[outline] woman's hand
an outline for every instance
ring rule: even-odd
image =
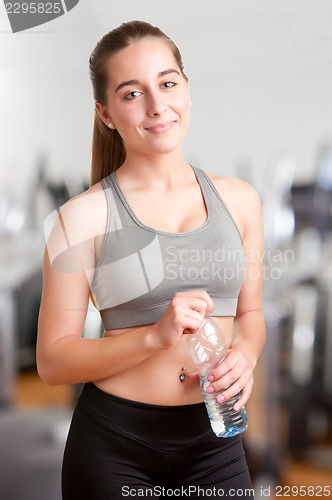
[[[211,298],[205,290],[192,290],[190,291],[176,293],[170,303],[162,317],[153,327],[154,342],[158,345],[160,349],[169,349],[175,345],[183,334],[191,333],[199,328],[205,316],[209,315],[214,309],[213,303]]]
[[[228,350],[226,358],[212,371],[207,378],[210,383],[206,390],[210,394],[216,394],[220,391],[222,391],[217,397],[217,401],[221,402],[229,400],[242,390],[242,394],[233,407],[235,411],[239,411],[245,404],[248,400],[253,386],[253,372],[254,366],[249,361],[250,357],[236,345]],[[192,380],[198,377],[198,372],[194,372],[188,376]]]

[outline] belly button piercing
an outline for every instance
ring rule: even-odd
[[[179,378],[181,382],[181,383],[185,380],[185,376],[184,374],[180,374],[179,377]],[[182,371],[184,371],[186,368],[187,367],[182,367]]]

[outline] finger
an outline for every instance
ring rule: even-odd
[[[212,370],[208,377],[209,382],[213,382],[219,379],[235,367],[238,362],[238,359],[230,354],[228,354],[224,360],[220,363],[217,366],[214,370]]]
[[[209,295],[205,290],[201,290],[199,291],[202,296],[202,299],[206,301],[207,303],[206,316],[210,315],[213,311],[214,309],[214,305],[212,299]]]
[[[183,312],[185,317],[189,317],[195,319],[200,322],[200,325],[204,319],[204,315],[198,311],[186,306],[183,307]]]
[[[184,307],[183,310],[185,328],[183,331],[184,334],[193,334],[197,332],[197,331],[200,327],[204,318],[204,316],[198,312],[188,307]],[[188,320],[190,320],[190,324],[195,326],[189,326]]]
[[[201,322],[206,317],[207,313],[207,302],[199,298],[188,298],[186,297],[181,299],[181,305],[188,308],[189,309],[196,312],[201,315],[202,319]]]
[[[247,402],[250,396],[252,389],[253,385],[253,381],[249,381],[247,385],[243,388],[242,393],[240,397],[233,407],[235,411],[239,411]]]
[[[213,381],[207,389],[212,386],[215,392],[225,389],[233,384],[248,371],[246,370],[244,371],[242,366],[240,364],[236,364],[234,368],[230,370],[224,375],[218,378],[217,380]],[[208,392],[212,393],[213,391],[209,390]],[[248,374],[249,376],[249,371]]]
[[[183,323],[182,327],[183,329],[182,333],[185,334],[192,334],[199,329],[200,325],[202,321],[201,317],[199,317],[185,316],[183,319]]]
[[[217,397],[217,401],[219,402],[226,401],[237,395],[239,392],[243,390],[246,385],[249,379],[245,377],[241,377],[229,387],[225,390],[219,395]]]
[[[191,297],[195,297],[202,300],[206,303],[205,314],[208,315],[212,313],[214,309],[214,305],[212,300],[208,293],[204,290],[199,289],[201,290],[191,290],[184,292],[179,292],[174,295],[174,298],[179,297],[184,297],[182,298]]]
[[[207,302],[209,310],[213,311],[214,307],[214,305],[212,299],[205,289],[195,289],[194,290],[186,292],[184,293],[193,294],[193,296],[196,296]]]

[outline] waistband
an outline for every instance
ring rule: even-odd
[[[84,384],[79,396],[76,408],[85,410],[95,419],[110,429],[155,448],[169,452],[183,448],[200,440],[206,439],[209,435],[213,435],[204,402],[186,405],[169,406],[148,404],[119,397],[104,391],[91,382]]]
[[[105,330],[112,329],[123,328],[124,317],[126,322],[126,327],[135,327],[141,325],[147,325],[156,323],[166,311],[170,301],[159,303],[150,308],[139,309],[139,308],[132,309],[119,306],[106,309],[100,310],[100,314],[103,324]],[[219,298],[213,297],[214,310],[211,316],[235,316],[236,313],[238,298]]]

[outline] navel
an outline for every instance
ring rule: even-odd
[[[185,373],[183,373],[186,369],[186,367],[182,367],[181,372],[180,376],[179,374],[179,379],[181,383],[184,382],[184,381],[186,377]]]

